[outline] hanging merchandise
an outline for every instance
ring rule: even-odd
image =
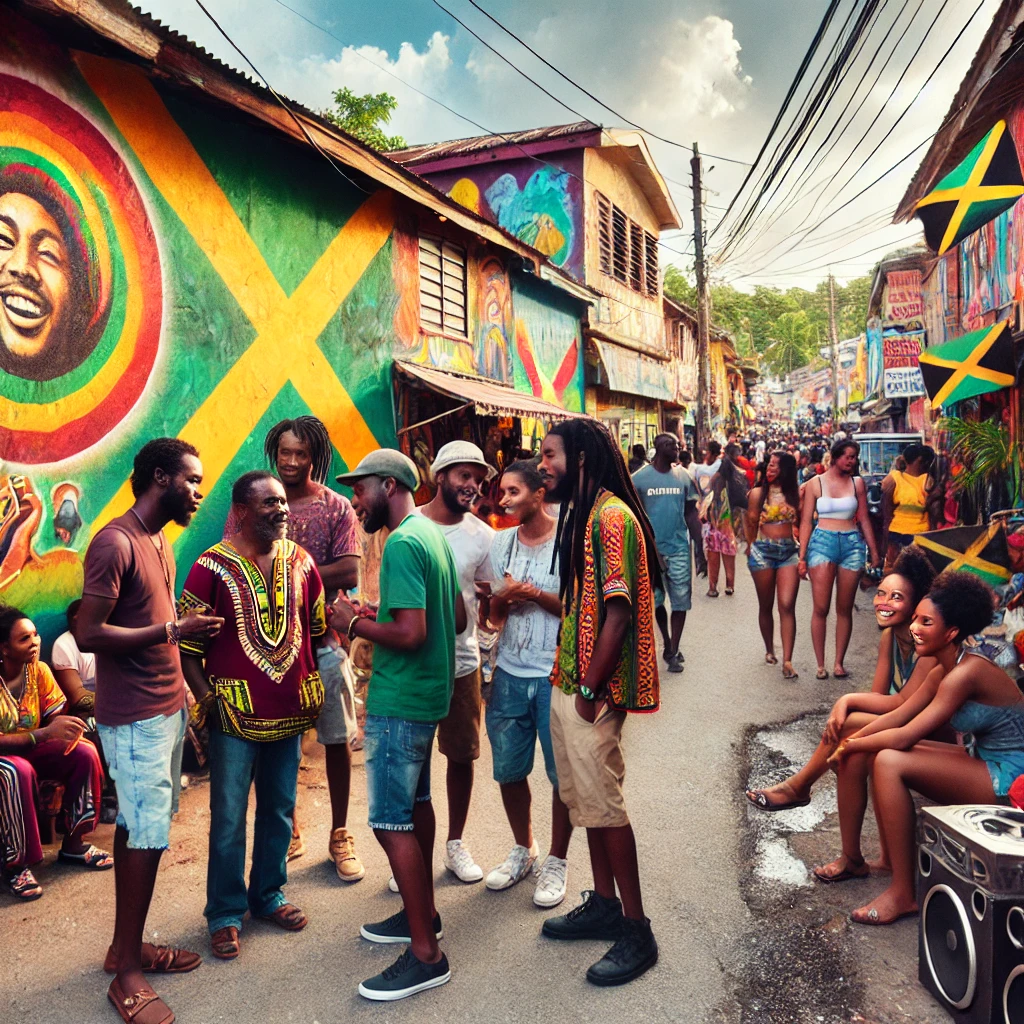
[[[931,192],[918,202],[915,209],[922,222],[927,243],[932,250],[941,255],[1016,203],[1017,199],[1024,194],[1024,182],[1014,142],[1005,121],[1000,120],[957,167],[944,177]]]
[[[929,348],[920,354],[919,363],[925,386],[933,409],[962,400],[1013,386],[1015,382],[1015,365],[1012,336],[1009,321],[1002,321],[994,325],[970,332],[950,342]]]

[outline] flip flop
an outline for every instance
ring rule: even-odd
[[[858,873],[848,867],[837,873],[832,875],[825,875],[820,867],[813,868],[812,873],[816,879],[824,883],[829,884],[839,883],[849,880],[866,878],[870,876],[870,869],[865,870],[863,873]],[[866,861],[862,860],[860,865],[866,868]]]
[[[142,992],[126,995],[115,977],[112,981],[107,993],[108,998],[117,1010],[125,1024],[131,1024],[140,1013],[151,1004],[157,1004],[165,1011],[165,1015],[160,1019],[159,1024],[174,1024],[175,1018],[173,1013],[154,991]]]
[[[778,664],[778,659],[776,655],[772,652],[766,652],[765,656],[765,660],[766,664],[774,666]]]
[[[824,669],[818,669],[815,676],[816,680],[827,680],[829,677],[829,672]]]
[[[115,863],[111,854],[91,845],[80,854],[69,853],[63,849],[59,850],[57,859],[62,862],[75,864],[84,866],[91,870],[100,871],[112,869]]]
[[[733,596],[734,592],[734,588],[726,587],[724,591],[726,596]]]
[[[706,596],[710,598],[719,598],[719,593],[717,590],[709,589]]]
[[[844,669],[841,671],[833,671],[834,678],[839,679],[845,679],[850,677],[851,673]]]
[[[759,809],[768,812],[776,812],[796,808],[804,807],[810,804],[810,797],[802,801],[793,801],[786,803],[778,804],[774,804],[770,802],[764,790],[749,790],[744,793],[749,802]]]
[[[896,916],[888,920],[882,921],[876,908],[871,908],[863,919],[853,916],[858,912],[855,911],[850,914],[850,920],[855,923],[867,926],[883,926],[891,924],[905,917],[918,915],[920,910],[916,909],[902,912]]]
[[[202,958],[197,954],[189,950],[163,946],[154,946],[155,952],[148,963],[143,963],[142,969],[143,973],[173,974],[186,973],[196,969],[202,964]],[[103,969],[108,974],[116,974],[117,966],[113,948],[109,946],[104,962]]]
[[[14,896],[20,900],[27,902],[36,900],[42,896],[43,890],[30,869],[26,868],[16,874],[5,875],[3,879],[3,886]]]
[[[787,680],[794,680],[799,678],[799,674],[794,670],[789,671],[783,670],[782,677]]]

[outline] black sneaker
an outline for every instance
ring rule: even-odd
[[[678,653],[670,658],[668,662],[668,671],[671,673],[678,674],[684,672],[684,659],[682,655]]]
[[[374,1001],[395,1001],[444,984],[450,980],[451,974],[446,956],[442,953],[439,961],[435,964],[427,964],[418,960],[411,949],[407,949],[396,962],[379,974],[359,984],[358,991],[361,996]]]
[[[580,894],[584,897],[584,902],[564,915],[545,920],[542,927],[542,934],[548,937],[558,939],[617,939],[621,933],[623,919],[621,904],[617,898],[607,899],[593,891],[585,891]]]
[[[359,932],[363,938],[369,941],[382,944],[408,944],[412,942],[405,908],[380,923],[362,925]],[[436,937],[439,941],[443,937],[443,933],[440,915],[436,914],[433,920],[433,925]]]
[[[588,969],[586,976],[588,981],[598,986],[612,986],[624,984],[639,977],[657,963],[659,950],[651,929],[649,919],[638,920],[623,918],[621,936],[604,957]]]

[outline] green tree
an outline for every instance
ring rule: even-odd
[[[771,339],[764,352],[764,358],[769,368],[779,377],[808,364],[814,356],[815,342],[815,332],[805,311],[799,310],[785,312],[779,316],[773,325]]]
[[[402,136],[387,136],[381,126],[390,123],[391,117],[398,105],[395,97],[387,93],[356,95],[349,88],[345,87],[333,93],[334,109],[323,111],[323,116],[343,130],[376,150],[385,152],[405,148],[406,142]]]

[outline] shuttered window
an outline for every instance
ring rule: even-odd
[[[600,193],[595,193],[597,213],[599,269],[639,293],[652,297],[657,297],[659,280],[658,265],[658,245],[656,237],[645,231],[628,217],[622,210]]]
[[[419,253],[421,325],[427,330],[467,337],[466,253],[465,249],[446,240],[431,236],[419,236]]]

